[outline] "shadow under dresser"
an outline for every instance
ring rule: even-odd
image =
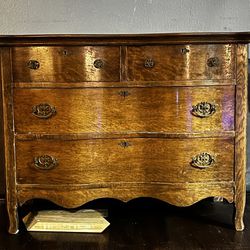
[[[4,134],[7,206],[10,222],[9,233],[17,233],[19,227],[18,208],[30,200],[37,198],[49,200],[65,208],[76,208],[89,201],[99,198],[113,198],[126,201],[139,197],[150,197],[162,200],[177,206],[189,206],[205,198],[219,196],[235,204],[235,228],[239,231],[244,229],[243,218],[245,202],[247,83],[247,44],[250,40],[250,33],[187,33],[183,34],[114,35],[62,35],[4,36],[0,37],[1,62],[1,78],[3,102]]]

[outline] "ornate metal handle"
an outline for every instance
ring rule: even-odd
[[[204,169],[209,167],[215,163],[215,158],[213,156],[206,152],[202,152],[204,153],[201,153],[193,157],[191,163],[190,162],[191,166],[192,166],[196,168]]]
[[[99,69],[103,68],[104,64],[103,60],[99,59],[96,59],[94,62],[94,67],[98,69]]]
[[[220,62],[218,57],[212,57],[207,60],[207,65],[210,67],[218,67]]]
[[[38,69],[40,67],[40,63],[36,60],[29,60],[27,63],[27,67],[34,70]]]
[[[119,90],[118,94],[123,97],[125,98],[126,97],[130,95],[130,92],[128,91],[122,91],[124,90],[120,91]]]
[[[152,60],[154,59],[149,58],[145,60],[144,65],[145,68],[153,68],[155,64],[156,63]]]
[[[56,110],[55,107],[50,105],[51,104],[44,103],[43,103],[33,106],[32,110],[32,114],[37,117],[41,119],[47,119],[51,117],[56,114]]]
[[[126,148],[132,145],[131,144],[131,143],[126,141],[122,141],[117,145],[119,145],[124,148]]]
[[[49,170],[53,168],[58,165],[58,160],[52,156],[47,155],[44,155],[36,157],[34,159],[34,164],[36,168],[43,170]]]
[[[206,102],[201,102],[196,105],[192,107],[191,113],[195,116],[202,118],[205,118],[213,115],[216,111],[216,106],[217,105]]]

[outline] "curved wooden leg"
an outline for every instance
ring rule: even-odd
[[[19,221],[17,205],[11,205],[13,206],[9,206],[7,207],[9,218],[9,228],[8,232],[11,234],[17,234],[19,230]]]
[[[244,215],[245,201],[246,200],[242,197],[244,199],[236,201],[235,205],[234,218],[235,227],[236,231],[243,231],[244,229],[244,223],[243,219]]]

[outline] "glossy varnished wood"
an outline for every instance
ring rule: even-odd
[[[217,79],[234,79],[235,70],[235,48],[233,44],[219,45],[190,45],[182,46],[184,45],[158,46],[145,46],[127,47],[127,78],[131,81],[150,81],[157,80],[161,81],[168,80],[190,80],[194,79],[198,80]],[[219,66],[209,67],[207,64],[208,59],[216,56],[219,60]],[[147,68],[144,64],[147,59],[152,59],[155,65],[151,68]],[[184,52],[186,48],[187,52]]]
[[[156,132],[178,133],[189,132],[213,132],[232,131],[234,127],[234,86],[229,86],[225,87],[201,87],[193,88],[189,87],[157,88],[114,88],[110,89],[106,88],[78,89],[15,89],[14,93],[15,127],[16,133],[45,133],[50,134],[57,133],[105,133]],[[215,104],[217,111],[211,117],[203,118],[196,117],[191,114],[192,107],[200,102],[209,102]],[[55,107],[57,112],[53,117],[46,119],[40,119],[32,115],[32,107],[41,103],[47,103]],[[120,94],[124,92],[128,93],[125,97]]]
[[[101,46],[91,46],[71,47],[73,46],[51,47],[41,46],[39,47],[16,47],[12,49],[13,67],[13,80],[16,82],[42,82],[40,81],[49,82],[68,82],[91,81],[120,81],[120,47],[118,46],[107,47]],[[35,60],[40,63],[40,67],[37,69],[31,69],[27,66],[28,60]],[[96,68],[94,65],[95,60],[102,60],[103,64],[102,68]]]
[[[160,182],[160,183],[221,181],[233,181],[234,143],[234,139],[216,139],[212,138],[196,139],[161,139],[157,138],[151,139],[138,138],[128,139],[114,139],[78,140],[70,141],[52,140],[26,141],[16,142],[17,158],[17,179],[18,183],[29,184],[66,184],[76,183],[80,184],[121,183],[125,182],[140,183],[147,183]],[[203,152],[207,152],[215,158],[215,163],[205,169],[199,169],[191,166],[192,158]],[[35,167],[34,158],[42,155],[48,155],[57,159],[58,165],[49,170],[40,170]],[[124,146],[122,142],[126,142],[128,146]],[[222,146],[226,152],[221,152]]]
[[[247,69],[246,71],[248,61],[247,50],[247,45],[237,45],[237,76],[236,99],[236,123],[235,152],[235,180],[236,184],[235,197],[235,224],[236,230],[241,231],[244,229],[243,217],[245,208],[246,190],[246,140],[247,118]]]
[[[32,199],[40,198],[49,200],[63,207],[73,208],[97,198],[113,198],[126,201],[140,197],[150,197],[159,199],[178,206],[187,206],[208,197],[220,196],[235,204],[236,211],[235,222],[236,230],[243,230],[243,215],[245,200],[246,94],[246,44],[250,39],[250,33],[211,34],[178,34],[132,35],[107,35],[9,36],[0,36],[1,54],[1,66],[3,105],[7,189],[7,204],[10,221],[9,233],[18,232],[18,217],[17,208]],[[207,169],[191,169],[190,158],[202,152],[215,153],[215,163]],[[211,117],[199,118],[191,114],[192,106],[200,102],[208,102],[216,105],[216,111]],[[57,158],[58,164],[50,170],[35,169],[31,162],[39,155],[49,154]],[[46,103],[54,106],[56,110],[50,118],[42,119],[32,115],[33,106]],[[40,68],[34,69],[29,68],[28,60],[38,60]],[[153,67],[145,68],[146,59],[153,59]],[[209,58],[214,58],[215,65],[208,64]],[[103,60],[95,64],[95,60]]]

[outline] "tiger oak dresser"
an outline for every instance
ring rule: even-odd
[[[37,198],[49,200],[65,208],[76,208],[89,201],[99,198],[113,198],[125,201],[140,197],[153,197],[177,206],[189,206],[205,198],[219,196],[235,204],[235,228],[239,231],[244,229],[243,218],[245,202],[247,83],[247,44],[250,39],[250,33],[203,33],[189,34],[122,35],[58,35],[4,36],[0,37],[1,62],[1,81],[2,85],[7,207],[10,222],[9,233],[17,233],[19,226],[18,208],[30,200]]]

